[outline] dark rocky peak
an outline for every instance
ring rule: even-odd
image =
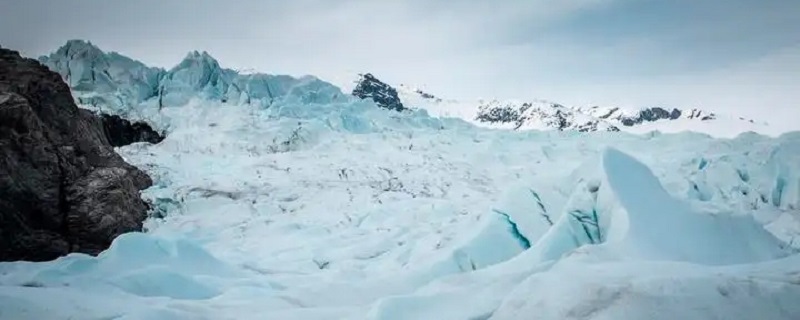
[[[119,147],[138,142],[146,142],[155,144],[164,140],[164,136],[153,130],[151,126],[144,122],[139,121],[133,122],[115,115],[103,114],[100,115],[102,122],[104,133],[112,147]]]
[[[649,108],[646,108],[639,111],[635,114],[630,116],[622,116],[620,119],[621,123],[626,126],[632,126],[647,122],[651,122],[661,120],[674,120],[680,118],[682,114],[681,110],[676,109],[668,110],[658,107],[653,107]]]
[[[701,121],[716,120],[716,114],[698,109],[685,109],[653,107],[646,108],[634,111],[627,111],[617,107],[609,108],[604,108],[597,106],[586,108],[575,108],[574,110],[600,119],[615,122],[621,125],[630,127],[649,122],[678,120],[679,119],[693,119]]]
[[[406,92],[412,92],[418,96],[424,99],[431,100],[437,102],[441,102],[444,100],[434,95],[417,88],[403,84],[401,84],[398,86]]]
[[[648,122],[652,122],[662,120],[675,120],[684,117],[688,119],[700,119],[701,121],[712,120],[716,118],[715,114],[696,109],[692,109],[687,112],[674,108],[670,110],[658,107],[643,108],[633,115],[622,115],[618,118],[622,124],[626,126],[632,126]]]
[[[562,131],[573,130],[582,132],[603,131],[620,131],[617,127],[595,118],[583,116],[575,111],[560,104],[543,101],[528,102],[491,100],[480,104],[478,108],[478,113],[475,120],[486,123],[495,124],[512,124],[515,130],[526,128],[534,128],[542,130],[551,129]]]
[[[520,108],[512,104],[498,105],[497,102],[490,104],[480,104],[476,120],[489,123],[516,123],[521,121],[524,106]]]
[[[442,100],[433,95],[423,91],[419,89],[415,89],[417,90],[413,91],[422,97],[427,99],[431,99]]]
[[[143,172],[125,162],[113,149],[103,132],[101,120],[89,111],[77,108],[68,87],[60,76],[35,60],[22,58],[17,52],[0,48],[0,164],[0,261],[17,260],[49,260],[71,252],[96,254],[108,247],[113,239],[122,233],[140,230],[148,208],[138,193],[152,184],[151,179]]]
[[[687,118],[692,119],[700,119],[701,121],[705,121],[712,120],[716,119],[716,114],[697,109],[692,109],[687,113]]]
[[[401,111],[406,110],[397,94],[397,90],[391,86],[381,81],[369,73],[365,74],[360,74],[356,86],[353,90],[351,95],[364,99],[371,99],[380,107],[392,110]]]

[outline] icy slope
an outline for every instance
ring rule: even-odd
[[[128,161],[148,171],[157,183],[142,195],[154,204],[154,217],[147,222],[148,234],[120,237],[109,251],[97,258],[76,255],[41,264],[0,263],[0,319],[87,318],[154,319],[425,319],[516,318],[539,314],[542,319],[620,319],[628,311],[635,318],[647,310],[656,319],[678,314],[690,319],[716,314],[730,319],[761,314],[777,319],[795,319],[799,312],[790,302],[800,297],[792,275],[800,264],[786,247],[798,233],[800,135],[793,133],[775,139],[749,134],[728,141],[697,134],[635,136],[623,133],[521,132],[478,129],[458,119],[433,119],[420,110],[398,113],[378,108],[369,101],[318,103],[290,96],[268,109],[192,98],[185,106],[163,108],[157,115],[172,129],[166,139],[157,145],[133,144],[119,150]],[[610,145],[639,159],[604,150]],[[653,202],[636,203],[641,196]]]
[[[39,61],[61,75],[64,80],[70,87],[79,105],[109,108],[116,110],[124,109],[157,95],[159,90],[159,79],[164,75],[165,71],[161,69],[148,67],[142,63],[116,53],[106,53],[88,42],[77,40],[71,40],[48,56],[39,58]]]
[[[196,98],[236,105],[243,104],[259,107],[267,107],[283,103],[323,103],[352,100],[349,96],[344,95],[335,86],[311,76],[296,78],[283,75],[274,75],[246,72],[239,72],[221,67],[219,63],[206,52],[189,52],[182,61],[169,70],[147,67],[142,63],[114,52],[106,53],[91,43],[80,40],[71,40],[48,56],[39,57],[39,61],[60,74],[72,89],[77,103],[84,108],[122,116],[132,120],[147,120],[158,125],[157,112],[163,108],[181,106]]]

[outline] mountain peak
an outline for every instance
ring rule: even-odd
[[[189,52],[179,64],[175,66],[172,70],[184,69],[192,66],[196,66],[200,65],[209,67],[213,69],[221,69],[219,62],[206,51],[199,51],[195,50]]]
[[[86,58],[92,58],[105,55],[106,53],[100,49],[100,48],[88,41],[77,39],[73,39],[66,42],[66,43],[56,50],[55,54],[58,55],[73,57],[81,55]],[[42,57],[40,60],[44,59],[46,57]]]
[[[211,56],[207,51],[201,51],[193,50],[188,53],[184,59],[198,59],[209,60],[213,60],[217,60]]]
[[[395,88],[383,82],[370,73],[359,74],[356,86],[352,91],[352,95],[362,99],[371,99],[380,107],[392,110],[401,111],[405,110],[406,108],[401,101]]]
[[[502,129],[525,130],[534,129],[538,130],[599,131],[616,131],[643,132],[655,130],[669,132],[685,130],[705,132],[726,135],[729,130],[719,128],[736,127],[747,127],[759,130],[753,120],[721,117],[712,112],[696,108],[654,107],[645,107],[628,110],[616,107],[569,107],[550,101],[537,99],[519,100],[509,100],[487,99],[462,101],[442,98],[429,92],[407,84],[401,84],[395,88],[377,78],[373,73],[360,74],[353,95],[372,98],[383,107],[393,104],[402,105],[406,108],[426,110],[431,115],[442,117],[456,117],[480,126]],[[375,98],[370,95],[380,96]],[[394,98],[396,92],[398,98]]]
[[[225,103],[271,105],[276,102],[295,101],[323,103],[342,100],[341,91],[336,87],[313,76],[294,77],[290,76],[276,76],[254,72],[243,74],[221,67],[219,62],[206,51],[190,50],[179,63],[168,70],[149,67],[143,63],[114,52],[106,53],[90,42],[82,40],[71,40],[55,52],[40,58],[40,62],[61,75],[71,89],[78,104],[86,108],[111,114],[127,116],[140,113],[139,107],[145,108],[152,106],[159,108],[182,105],[196,97]]]
[[[698,121],[705,121],[714,120],[718,117],[715,113],[695,108],[689,109],[670,108],[660,107],[646,107],[634,110],[626,110],[616,107],[607,108],[596,106],[588,108],[575,108],[579,111],[601,119],[612,121],[616,121],[625,126],[629,127],[651,122],[675,120],[684,119]]]
[[[89,49],[100,50],[99,48],[90,41],[79,39],[71,39],[66,42],[62,47],[63,48],[87,48]]]

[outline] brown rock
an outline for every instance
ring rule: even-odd
[[[107,247],[115,237],[124,232],[141,230],[147,207],[139,195],[139,191],[150,186],[153,182],[145,173],[125,162],[113,149],[104,133],[102,121],[90,112],[76,107],[68,87],[59,76],[34,60],[22,58],[16,52],[0,48],[0,260],[49,260],[70,252],[98,253]]]

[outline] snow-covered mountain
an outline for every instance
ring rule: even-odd
[[[746,131],[773,133],[766,124],[697,109],[666,109],[655,107],[631,111],[619,108],[593,107],[572,107],[545,100],[500,100],[494,99],[473,101],[446,99],[407,85],[393,86],[382,81],[372,74],[360,74],[351,93],[347,95],[335,86],[312,76],[297,77],[258,73],[251,70],[237,71],[221,67],[219,62],[206,52],[189,52],[184,59],[171,69],[154,68],[114,52],[105,52],[89,42],[73,39],[51,54],[38,58],[41,62],[60,74],[71,87],[77,102],[83,107],[133,119],[153,119],[161,108],[182,105],[195,98],[233,104],[242,104],[266,107],[287,103],[286,98],[312,103],[346,102],[354,97],[372,100],[380,107],[398,111],[409,110],[423,110],[433,116],[457,118],[481,127],[517,130],[551,130],[589,132],[598,131],[626,131],[636,133],[693,131],[731,137]]]
[[[460,118],[479,126],[494,128],[521,130],[564,130],[585,132],[600,131],[626,131],[640,133],[652,131],[674,132],[685,131],[694,131],[726,136],[731,136],[748,131],[761,132],[766,129],[766,125],[752,120],[722,116],[700,109],[666,109],[658,107],[643,108],[636,110],[625,110],[620,108],[590,107],[569,107],[553,102],[542,100],[488,100],[466,101],[445,99],[411,86],[400,84],[396,88],[369,74],[369,77],[361,77],[355,82],[359,92],[354,94],[361,97],[379,96],[384,98],[375,101],[380,105],[400,105],[409,108],[423,109],[435,116],[454,117]],[[365,94],[363,87],[370,88],[369,94]]]

